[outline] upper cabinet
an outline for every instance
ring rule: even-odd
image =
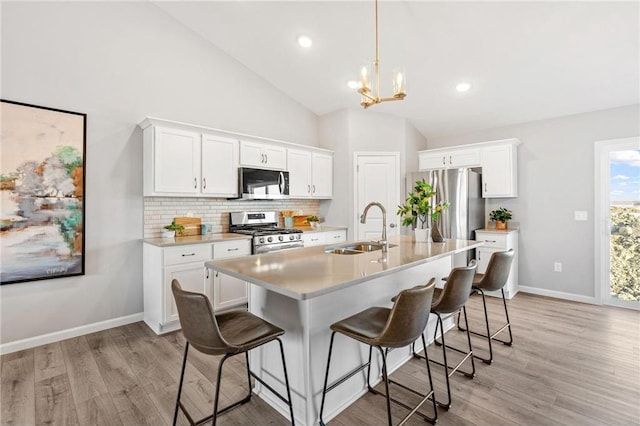
[[[287,159],[288,169],[290,176],[290,198],[332,198],[332,192],[333,162],[333,157],[331,153],[291,148],[287,150]]]
[[[469,167],[473,167],[480,166],[480,149],[451,149],[441,150],[437,150],[423,151],[419,152],[419,170],[428,170],[448,168]]]
[[[421,151],[418,152],[419,158],[419,170],[423,171],[436,169],[466,167],[482,167],[482,194],[484,198],[517,197],[517,146],[521,143],[517,138],[509,139],[452,147]]]
[[[238,141],[234,139],[205,133],[196,128],[191,129],[178,125],[174,126],[166,125],[171,123],[154,122],[148,119],[143,124],[143,156],[144,196],[200,196],[233,197],[237,195]]]
[[[259,168],[266,168],[282,170],[286,170],[286,148],[282,146],[267,143],[242,140],[240,143],[240,165],[245,166]]]

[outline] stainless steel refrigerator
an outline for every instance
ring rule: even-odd
[[[450,207],[441,215],[438,225],[444,238],[449,238],[469,240],[475,240],[475,230],[484,228],[486,224],[485,217],[485,201],[482,197],[481,186],[481,174],[471,169],[465,168],[408,173],[406,179],[406,194],[413,190],[416,181],[423,179],[432,185],[436,191],[435,203],[444,200],[450,202]],[[454,256],[454,266],[464,266],[475,257],[475,249]]]

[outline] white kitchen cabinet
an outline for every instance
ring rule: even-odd
[[[238,186],[237,180],[238,154],[238,140],[207,134],[203,134],[201,148],[201,193],[209,196],[230,197],[237,196]]]
[[[180,328],[174,299],[171,288],[172,279],[177,279],[183,289],[210,295],[211,290],[206,280],[204,262],[210,260],[212,255],[211,244],[188,245],[169,247],[160,247],[149,244],[143,244],[143,284],[144,320],[151,329],[158,334],[169,332]]]
[[[259,168],[266,168],[282,170],[286,170],[286,148],[282,146],[261,142],[242,140],[240,142],[240,165],[245,166]]]
[[[287,163],[289,174],[290,194],[290,198],[332,198],[333,166],[333,156],[330,154],[307,150],[293,149],[287,149]]]
[[[143,129],[143,196],[196,196],[229,197],[237,196],[238,140],[206,133],[199,129],[173,123],[147,119],[141,125]]]
[[[213,291],[213,306],[215,311],[226,309],[247,304],[247,293],[248,295],[247,283],[234,277],[216,271],[208,270],[209,279],[212,283]],[[213,259],[215,260],[242,256],[251,255],[251,244],[250,240],[230,240],[232,241],[217,242],[213,244]]]
[[[515,252],[507,282],[504,287],[505,297],[511,299],[518,291],[518,230],[506,230],[506,231],[487,229],[475,231],[477,241],[482,241],[486,244],[476,249],[477,272],[481,273],[485,273],[491,256],[494,252],[506,251],[511,249]],[[488,295],[499,297],[500,291],[494,292],[487,292]]]
[[[152,145],[153,156],[152,160],[153,178],[152,192],[157,193],[180,193],[194,195],[199,194],[200,160],[200,134],[193,132],[170,128],[154,127],[149,130],[150,139],[147,143]]]
[[[419,171],[427,170],[464,167],[474,167],[480,165],[480,150],[476,148],[471,148],[469,149],[438,149],[423,151],[419,152]]]
[[[341,229],[339,230],[324,231],[312,232],[304,232],[302,235],[302,239],[305,247],[309,247],[332,244],[346,241],[346,237],[347,233],[346,229]]]
[[[516,197],[518,195],[517,186],[517,145],[512,143],[507,143],[485,147],[481,152],[482,172],[482,194],[484,198]]]

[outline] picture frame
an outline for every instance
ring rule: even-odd
[[[0,285],[19,283],[56,278],[84,275],[85,268],[86,124],[87,114],[7,100],[0,98]]]

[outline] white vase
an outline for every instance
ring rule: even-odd
[[[430,228],[421,229],[417,227],[414,231],[415,235],[415,241],[418,242],[430,242],[431,240],[431,232]]]
[[[175,230],[168,230],[164,229],[166,230],[162,230],[162,238],[174,238],[175,236]]]

